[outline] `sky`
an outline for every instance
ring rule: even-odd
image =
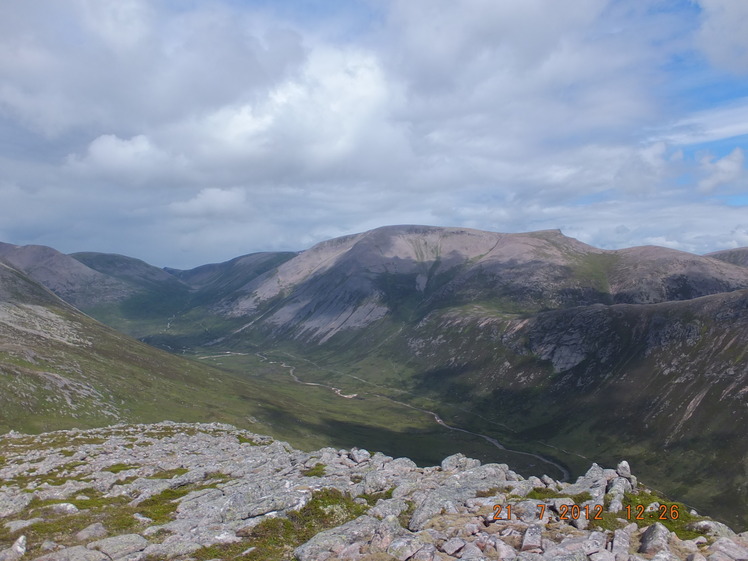
[[[513,232],[560,228],[564,234],[606,249],[652,244],[698,253],[748,245],[748,0],[407,0],[0,0],[0,242],[49,245],[63,252],[92,251],[126,254],[159,266],[188,268],[257,251],[301,250],[329,238],[393,224],[421,224]]]

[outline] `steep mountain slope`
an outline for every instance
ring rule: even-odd
[[[748,267],[748,248],[737,248],[735,249],[723,250],[707,254],[707,256],[727,262],[736,265],[744,267]]]
[[[133,293],[131,287],[117,279],[93,270],[76,260],[51,248],[44,246],[17,246],[0,242],[0,258],[31,277],[73,305],[92,305],[121,300]]]
[[[240,425],[248,425],[247,418],[255,409],[256,396],[265,393],[251,382],[150,347],[102,325],[77,310],[8,264],[0,261],[0,432],[15,429],[35,432],[57,428],[100,426],[122,421],[178,419],[189,420],[229,420]]]
[[[361,329],[386,317],[415,322],[434,309],[480,303],[507,313],[527,313],[597,303],[651,303],[689,299],[748,287],[748,270],[718,260],[663,248],[647,247],[616,251],[599,250],[553,231],[520,234],[501,234],[462,229],[407,226],[383,228],[322,243],[258,277],[221,302],[216,311],[227,317],[249,317],[254,329],[263,328],[274,334],[322,344],[337,334],[350,329]]]
[[[102,302],[81,297],[76,300],[78,307],[99,320],[142,340],[172,351],[187,348],[223,335],[227,331],[237,328],[241,322],[228,320],[211,313],[209,308],[251,280],[296,255],[290,252],[247,254],[224,263],[205,265],[189,271],[157,268],[136,259],[120,255],[97,253],[75,253],[70,256],[113,282],[120,281],[128,287],[129,292],[116,300]]]

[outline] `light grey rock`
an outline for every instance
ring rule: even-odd
[[[163,542],[159,544],[151,544],[142,551],[143,558],[172,559],[176,557],[187,556],[200,549],[202,545],[187,539],[177,537],[176,539],[167,539]]]
[[[45,519],[37,517],[32,519],[26,520],[17,520],[6,522],[5,525],[6,529],[11,533],[14,533],[19,531],[44,520]]]
[[[617,465],[616,469],[616,473],[621,477],[626,478],[630,478],[632,474],[631,469],[629,464],[625,459]]]
[[[39,548],[43,551],[52,551],[62,548],[58,544],[53,541],[49,540],[44,540]]]
[[[402,499],[396,499],[380,499],[374,507],[369,510],[368,514],[377,518],[383,519],[389,516],[397,516],[408,509],[408,503]]]
[[[11,488],[12,489],[0,489],[0,518],[12,516],[23,511],[31,502],[33,498],[33,495],[29,493],[23,493]]]
[[[65,515],[74,514],[79,512],[79,510],[76,506],[71,503],[58,503],[50,506],[49,509],[56,514]]]
[[[612,544],[612,552],[616,557],[619,555],[625,555],[627,559],[629,553],[629,549],[631,545],[631,534],[623,529],[615,529]]]
[[[440,514],[449,513],[457,513],[456,505],[459,501],[458,493],[449,488],[441,488],[427,494],[419,503],[408,524],[408,528],[412,531],[417,531],[422,530],[431,519]]]
[[[386,551],[395,539],[402,536],[407,535],[407,531],[402,527],[394,516],[390,516],[381,522],[374,535],[371,539],[371,547],[375,550]]]
[[[76,532],[75,538],[79,541],[89,541],[106,536],[108,532],[102,523],[94,523],[85,528],[77,533]]]
[[[591,554],[588,556],[591,561],[616,561],[616,557],[610,552],[606,550],[602,550]]]
[[[601,532],[593,531],[587,537],[582,546],[583,551],[588,555],[600,552],[605,550],[607,539],[605,534]]]
[[[557,498],[546,499],[545,503],[551,507],[549,508],[555,512],[555,513],[560,514],[563,506],[570,506],[575,504],[573,499],[565,497]]]
[[[19,537],[10,548],[0,551],[0,561],[19,561],[24,556],[26,552],[27,540],[25,535]]]
[[[394,540],[387,549],[387,553],[395,558],[399,561],[405,561],[411,558],[423,545],[423,544],[412,537],[399,537]]]
[[[511,494],[523,497],[530,493],[535,489],[530,481],[522,480],[524,481],[508,481],[503,484],[504,488],[508,490]]]
[[[581,549],[576,551],[567,553],[563,553],[549,557],[549,561],[589,561],[587,556]]]
[[[408,458],[401,457],[395,459],[387,466],[387,470],[395,473],[401,475],[406,474],[416,469],[417,469],[417,464]]]
[[[658,522],[648,527],[641,537],[641,544],[638,550],[639,553],[650,554],[655,554],[664,550],[668,550],[668,540],[671,532],[664,526]]]
[[[707,549],[707,553],[710,554],[720,553],[726,555],[734,560],[739,560],[748,559],[748,547],[744,547],[735,542],[734,540],[726,537],[720,537]]]
[[[581,530],[585,530],[589,525],[589,521],[587,517],[582,514],[579,517],[570,519],[570,524],[576,528]]]
[[[632,486],[628,479],[621,477],[617,477],[608,483],[607,493],[612,495],[622,497],[624,494],[632,491]]]
[[[546,484],[543,481],[543,480],[535,476],[532,476],[527,479],[533,486],[533,488],[538,489],[546,488]]]
[[[468,458],[461,453],[457,453],[446,458],[441,462],[441,468],[445,471],[466,470],[480,466],[480,461],[476,459]]]
[[[712,520],[700,520],[688,524],[686,528],[694,531],[716,537],[726,537],[730,538],[736,535],[729,527],[722,523]]]
[[[460,559],[467,561],[482,561],[487,558],[483,555],[483,551],[475,544],[473,543],[469,543],[461,550],[459,555]]]
[[[493,546],[496,550],[498,559],[512,559],[516,557],[518,553],[513,547],[501,540],[496,537],[493,541]]]
[[[615,497],[610,500],[610,502],[608,507],[608,511],[614,513],[620,512],[623,508],[623,502],[621,497]]]
[[[113,560],[121,559],[133,553],[143,551],[149,544],[148,540],[137,534],[126,534],[103,539],[87,544],[88,549],[100,551]]]
[[[594,462],[587,472],[582,476],[580,476],[574,484],[564,485],[561,492],[565,494],[574,495],[586,492],[590,493],[593,499],[600,499],[604,496],[608,481],[604,473],[604,469]]]
[[[466,544],[466,542],[459,538],[455,537],[448,540],[441,546],[441,550],[448,555],[453,556],[463,548]]]
[[[533,523],[537,521],[539,512],[538,506],[538,501],[534,500],[526,500],[515,503],[511,508],[512,515],[527,523]]]
[[[434,561],[438,553],[436,547],[432,544],[429,543],[422,546],[410,559],[412,561]],[[464,556],[463,559],[467,559]]]
[[[358,463],[362,463],[368,461],[371,457],[371,453],[364,449],[355,448],[350,451],[349,456],[354,462]]]
[[[341,550],[348,546],[358,542],[370,542],[374,537],[382,524],[379,520],[370,516],[364,515],[341,526],[328,530],[319,533],[307,542],[294,550],[294,555],[301,561],[315,561],[325,554]],[[385,525],[390,524],[385,521]]]
[[[681,561],[679,557],[667,550],[662,550],[654,555],[651,561]]]
[[[701,553],[697,552],[692,552],[694,553],[690,553],[686,558],[686,561],[706,561],[706,559]]]
[[[721,552],[714,552],[707,557],[707,561],[734,561],[733,558]]]
[[[542,540],[542,526],[538,524],[532,524],[526,530],[522,542],[521,551],[541,550]]]
[[[378,471],[371,471],[366,474],[364,478],[364,493],[371,494],[386,491],[391,487],[390,481],[385,473]]]
[[[90,550],[83,546],[76,546],[58,550],[48,554],[36,558],[34,561],[111,561],[105,554],[99,551]]]

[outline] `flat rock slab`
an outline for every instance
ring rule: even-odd
[[[103,552],[91,550],[83,546],[75,546],[50,553],[40,557],[38,557],[33,561],[111,561]]]
[[[126,534],[93,542],[87,545],[87,549],[100,551],[113,561],[144,550],[149,544],[148,540],[137,534]]]
[[[521,548],[522,551],[536,550],[540,550],[542,545],[542,526],[536,524],[528,527],[524,535]]]

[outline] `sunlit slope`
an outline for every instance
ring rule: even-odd
[[[70,427],[91,427],[120,422],[137,422],[149,420],[222,421],[242,426],[261,426],[269,433],[271,428],[253,416],[262,414],[258,396],[267,396],[270,403],[278,397],[253,383],[207,366],[158,350],[111,329],[84,315],[20,272],[0,261],[0,432],[12,429],[35,432]]]

